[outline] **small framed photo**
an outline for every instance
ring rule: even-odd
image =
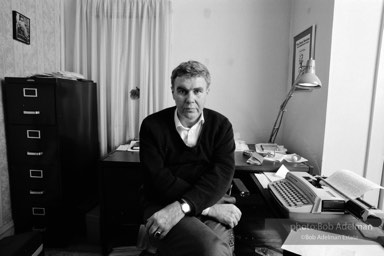
[[[29,45],[30,43],[30,19],[20,13],[16,11],[13,11],[13,39],[17,40],[21,42]]]
[[[293,56],[292,77],[292,85],[297,78],[300,72],[310,58],[313,58],[315,35],[315,25],[311,26],[299,34],[294,37],[293,50]]]

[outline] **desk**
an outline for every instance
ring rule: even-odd
[[[235,244],[237,256],[254,256],[255,247],[274,248],[275,251],[282,253],[284,251],[280,249],[292,228],[292,225],[308,227],[320,227],[320,231],[326,231],[338,234],[351,236],[362,239],[367,238],[375,240],[379,237],[384,237],[384,232],[379,228],[372,227],[372,229],[360,232],[355,229],[338,229],[336,225],[348,225],[349,228],[352,225],[365,225],[360,220],[349,214],[340,215],[312,214],[302,215],[295,219],[286,217],[278,210],[279,208],[268,189],[264,189],[253,174],[247,174],[251,177],[247,179],[244,176],[242,180],[248,181],[247,185],[251,193],[250,197],[245,201],[240,201],[238,205],[243,214],[239,223],[235,230],[236,239]],[[284,252],[284,255],[292,255],[288,252]],[[243,173],[242,175],[248,175]]]
[[[139,226],[141,222],[138,198],[138,189],[142,182],[142,172],[140,164],[139,155],[137,152],[120,151],[115,151],[100,161],[100,180],[101,198],[100,202],[101,216],[101,241],[104,255],[114,247],[130,245],[135,245]],[[251,191],[252,195],[246,198],[238,198],[239,204],[253,204],[253,202],[262,202],[263,200],[249,177],[249,172],[253,172],[276,171],[282,164],[266,161],[260,166],[246,164],[247,157],[240,152],[235,152],[236,177],[237,175]],[[310,171],[310,166],[303,164],[288,164],[287,167],[292,170],[299,171]]]
[[[132,245],[136,244],[139,225],[141,221],[139,206],[139,199],[138,189],[142,182],[142,173],[139,158],[139,154],[134,152],[120,151],[115,151],[100,161],[100,219],[101,243],[103,251],[103,255],[107,255],[110,250],[114,247]]]

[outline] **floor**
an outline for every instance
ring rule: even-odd
[[[58,248],[52,248],[45,246],[45,256],[102,256],[102,252],[101,247],[96,240],[92,240],[84,236],[77,235],[76,237],[72,238],[67,246]]]
[[[56,248],[45,247],[45,256],[102,256],[102,250],[99,241],[98,237],[92,237],[90,238],[82,235],[78,235],[72,239],[66,247]],[[138,256],[141,251],[135,247],[131,246],[127,247],[117,248],[108,255],[111,256]]]

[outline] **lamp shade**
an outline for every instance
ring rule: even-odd
[[[322,84],[321,83],[320,79],[316,76],[315,71],[315,60],[312,59],[312,58],[307,61],[307,64],[305,72],[297,79],[295,83],[297,87],[308,88],[320,88]]]

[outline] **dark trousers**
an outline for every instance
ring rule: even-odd
[[[203,216],[195,217],[185,216],[182,220],[173,227],[163,239],[159,240],[155,239],[151,236],[148,237],[151,245],[157,248],[161,256],[232,256],[234,249],[234,238],[233,229],[229,228],[218,222],[212,219],[207,218]],[[143,193],[141,193],[140,203],[143,211],[143,217],[144,223],[153,214],[164,207],[147,201]],[[229,202],[226,197],[219,201],[222,203]]]
[[[161,256],[232,256],[234,238],[232,229],[228,228],[214,220],[209,219],[185,216],[178,224],[174,226],[166,236],[161,240],[151,239],[151,244],[158,248]]]

